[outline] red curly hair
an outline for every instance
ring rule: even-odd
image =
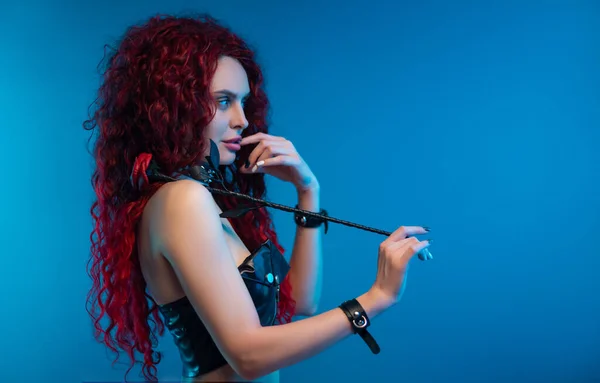
[[[166,175],[199,161],[208,144],[202,133],[214,115],[214,102],[210,92],[210,84],[220,57],[227,56],[237,59],[246,70],[250,86],[250,96],[244,107],[249,126],[244,132],[244,136],[267,131],[268,100],[264,91],[263,76],[252,51],[242,39],[208,15],[195,17],[155,16],[143,25],[129,28],[119,46],[109,55],[93,113],[84,123],[84,128],[96,133],[93,151],[96,166],[91,180],[97,199],[90,210],[95,225],[91,234],[91,255],[87,269],[93,283],[87,298],[87,309],[93,320],[95,338],[117,354],[114,361],[118,361],[121,351],[127,352],[130,362],[126,376],[137,361],[136,352],[142,355],[142,373],[147,380],[157,380],[157,366],[161,355],[154,351],[158,335],[164,334],[164,325],[159,315],[156,304],[146,291],[146,283],[141,273],[136,244],[136,227],[148,201],[161,184],[140,190],[131,182],[132,168],[140,166],[140,154],[149,153]],[[256,248],[269,238],[283,252],[276,236],[270,214],[263,208],[231,220],[231,224],[249,249]],[[233,172],[234,176],[229,186],[259,198],[264,198],[266,191],[263,174],[240,176],[236,172],[249,156],[251,148],[244,147],[232,166],[221,166],[222,172]],[[278,319],[279,323],[289,322],[294,314],[295,303],[291,297],[291,286],[287,277],[282,283]],[[232,207],[238,203],[230,197],[214,196],[223,206]]]

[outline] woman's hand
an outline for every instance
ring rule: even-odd
[[[304,191],[318,188],[319,186],[317,179],[308,166],[298,153],[292,143],[284,138],[262,133],[258,133],[242,139],[241,145],[259,144],[252,151],[249,156],[248,163],[240,169],[242,173],[250,174],[260,172],[271,175],[283,181],[292,183],[298,191]]]
[[[421,241],[413,236],[430,232],[428,228],[417,226],[403,226],[394,231],[388,238],[381,243],[379,249],[377,273],[376,280],[370,291],[383,298],[388,307],[397,302],[400,298],[405,287],[406,275],[409,262],[413,256],[423,251],[430,245],[430,240],[425,240]]]

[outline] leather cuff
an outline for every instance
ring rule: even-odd
[[[306,215],[296,212],[294,215],[294,220],[297,225],[302,227],[309,228],[316,228],[321,226],[321,224],[324,224],[325,228],[324,232],[327,233],[328,229],[328,221],[320,218]],[[327,211],[323,209],[318,213],[321,215],[328,216]],[[298,205],[295,205],[296,209],[298,209]]]
[[[356,299],[352,299],[344,302],[339,306],[346,315],[352,326],[354,334],[359,334],[363,340],[369,347],[373,354],[378,354],[380,351],[380,347],[367,329],[370,325],[370,321],[366,312]]]

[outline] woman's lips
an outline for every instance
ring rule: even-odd
[[[235,143],[223,142],[223,145],[228,149],[231,151],[238,151],[241,149],[241,145],[239,143]]]

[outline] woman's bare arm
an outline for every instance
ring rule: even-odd
[[[211,194],[198,182],[185,180],[165,185],[153,198],[150,221],[152,234],[159,242],[161,250],[171,263],[187,296],[231,367],[243,378],[252,380],[315,355],[347,336],[351,334],[351,325],[343,312],[336,308],[319,315],[285,325],[262,327],[255,308],[227,246],[218,213]],[[357,298],[370,317],[374,317],[392,304],[374,289]]]

